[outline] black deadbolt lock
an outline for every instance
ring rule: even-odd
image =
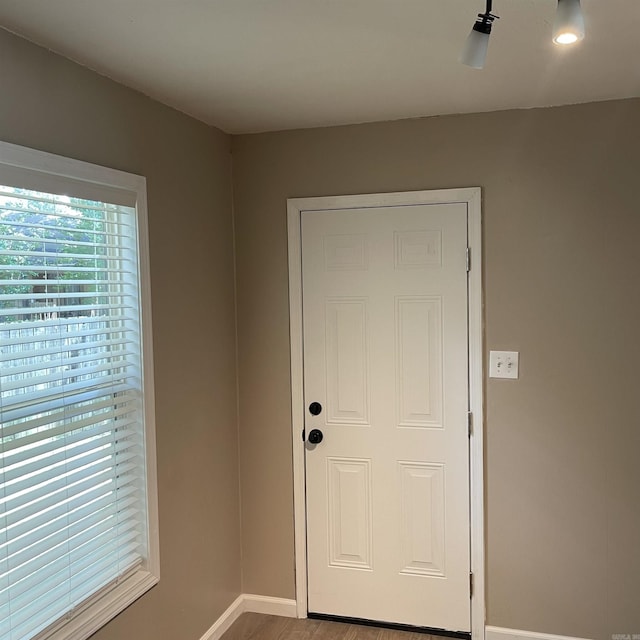
[[[323,438],[323,432],[318,429],[315,429],[311,430],[308,437],[308,441],[312,444],[318,444],[322,442]]]
[[[309,406],[309,411],[311,415],[316,416],[320,414],[322,410],[322,407],[320,403],[316,402],[312,402]]]

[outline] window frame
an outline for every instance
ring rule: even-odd
[[[148,556],[142,566],[112,585],[96,592],[80,606],[35,636],[33,640],[85,640],[159,582],[160,567],[154,392],[152,341],[151,300],[146,177],[9,143],[0,141],[0,170],[35,172],[50,181],[81,183],[97,190],[115,190],[133,199],[137,222],[137,251],[139,280],[143,403]]]

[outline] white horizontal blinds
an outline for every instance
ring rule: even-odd
[[[137,246],[135,209],[125,206],[0,185],[0,421],[1,425],[0,530],[0,640],[25,640],[36,636],[142,562],[146,555],[145,474]]]
[[[80,179],[40,170],[18,166],[13,166],[1,163],[0,168],[0,183],[7,184],[27,190],[34,190],[54,194],[71,195],[81,199],[87,199],[114,204],[134,207],[136,203],[136,194],[130,190],[94,182],[90,182]]]

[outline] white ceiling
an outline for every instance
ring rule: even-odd
[[[556,0],[494,0],[494,12],[501,17],[494,25],[486,68],[482,72],[459,65],[457,57],[477,13],[484,10],[484,0],[0,0],[0,25],[229,133],[240,133],[376,121],[444,114],[556,105],[640,96],[640,0],[583,0],[587,34],[583,43],[564,49],[550,43]]]

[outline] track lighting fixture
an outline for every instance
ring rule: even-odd
[[[492,14],[492,0],[486,0],[486,8],[485,13],[480,13],[467,39],[460,57],[460,62],[475,69],[482,69],[485,64],[493,21],[499,17]],[[580,0],[557,0],[557,7],[553,30],[553,42],[560,45],[567,45],[575,43],[583,39],[585,35],[585,26],[583,14],[581,9]]]
[[[485,13],[478,14],[478,18],[471,31],[467,39],[460,57],[460,62],[470,67],[477,69],[482,69],[485,63],[492,26],[493,21],[499,18],[491,13],[492,7],[492,0],[486,0],[486,9]]]
[[[584,20],[580,4],[580,0],[558,0],[558,4],[556,14],[553,31],[553,42],[562,45],[572,44],[584,38],[585,32]]]

